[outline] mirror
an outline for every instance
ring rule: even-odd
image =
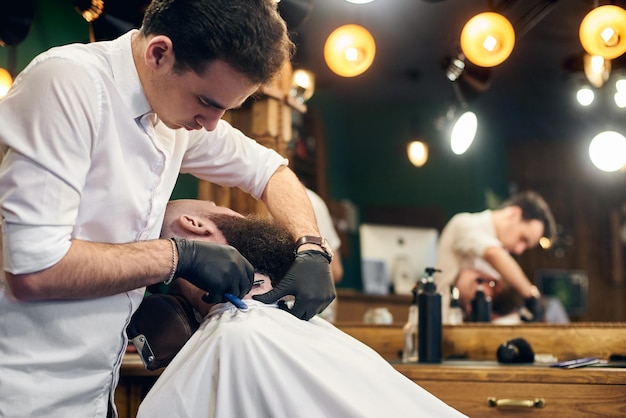
[[[373,213],[386,212],[393,222],[406,221],[405,225],[441,228],[450,217],[459,212],[478,212],[488,207],[491,201],[504,199],[517,190],[535,189],[548,201],[561,228],[560,239],[552,251],[531,250],[518,259],[531,280],[541,269],[583,270],[589,279],[588,312],[575,320],[596,321],[626,321],[626,275],[624,271],[624,206],[626,202],[626,172],[601,173],[591,164],[587,149],[590,139],[605,126],[626,133],[626,110],[615,107],[611,101],[616,79],[624,74],[624,56],[613,60],[611,76],[602,88],[596,89],[596,104],[583,109],[575,101],[575,87],[585,80],[581,58],[580,68],[572,64],[572,55],[582,53],[578,32],[579,23],[590,8],[588,2],[513,2],[504,12],[517,29],[516,44],[510,58],[490,70],[490,76],[468,95],[468,86],[449,81],[445,68],[458,53],[458,38],[466,18],[484,10],[487,5],[474,2],[442,2],[398,1],[390,8],[388,2],[375,1],[366,5],[350,5],[341,1],[319,0],[295,36],[299,49],[295,63],[316,73],[317,91],[308,103],[309,114],[319,114],[318,124],[308,131],[319,146],[325,148],[328,161],[320,162],[327,169],[316,179],[320,187],[328,187],[327,199],[349,202],[356,211],[358,222],[374,222]],[[321,58],[325,37],[336,27],[356,20],[372,32],[378,46],[373,66],[359,77],[342,78],[331,73]],[[447,137],[448,121],[462,108],[471,108],[479,118],[477,136],[469,150],[461,156],[452,155]],[[358,234],[353,230],[345,231],[345,280],[338,286],[362,290]],[[405,145],[416,138],[424,140],[430,147],[430,158],[421,169],[409,164]]]

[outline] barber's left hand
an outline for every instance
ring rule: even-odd
[[[521,318],[526,322],[539,322],[544,320],[545,312],[545,308],[543,302],[540,297],[533,296],[524,300],[524,305],[530,314],[530,318]]]
[[[252,296],[254,299],[265,303],[273,303],[283,297],[290,295],[295,296],[295,302],[290,310],[285,304],[278,305],[300,319],[308,320],[325,309],[336,296],[335,290],[330,271],[329,257],[323,252],[315,250],[305,250],[296,254],[294,263],[285,276],[275,288],[265,294]]]

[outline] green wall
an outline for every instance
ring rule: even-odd
[[[427,103],[417,97],[412,101],[358,102],[344,100],[320,89],[309,103],[309,108],[319,110],[322,115],[328,150],[330,192],[333,200],[349,200],[359,209],[374,205],[428,207],[438,207],[447,219],[457,212],[483,210],[486,206],[486,194],[490,191],[503,198],[507,193],[507,179],[501,174],[506,172],[503,144],[498,134],[479,128],[476,141],[464,156],[456,156],[451,153],[443,135],[434,128],[433,120],[444,111],[444,103]],[[36,2],[35,18],[26,39],[16,47],[17,71],[21,71],[34,56],[54,46],[75,42],[88,42],[88,26],[69,1],[62,6],[55,0],[41,0]],[[358,234],[352,232],[349,236],[350,256],[344,260],[346,275],[340,287],[361,288]],[[431,156],[425,167],[417,168],[411,165],[406,156],[406,144],[416,132],[431,144]],[[197,180],[184,174],[179,180],[172,198],[193,198],[197,196]],[[0,48],[0,67],[8,67],[8,48]]]

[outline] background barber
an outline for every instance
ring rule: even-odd
[[[555,232],[555,221],[547,204],[540,195],[531,190],[513,195],[496,210],[487,210],[476,213],[461,213],[454,216],[443,229],[440,237],[436,264],[442,271],[436,276],[437,286],[442,292],[443,321],[447,323],[450,300],[449,285],[455,285],[459,288],[462,307],[467,307],[474,296],[477,285],[477,279],[502,280],[522,298],[536,320],[539,316],[540,306],[540,294],[511,254],[520,255],[528,249],[536,247],[542,237],[552,238]]]
[[[144,287],[181,276],[208,292],[208,301],[220,301],[225,291],[242,296],[252,288],[253,268],[234,248],[204,243],[158,239],[165,208],[180,171],[223,186],[236,186],[265,202],[270,213],[292,233],[295,242],[301,236],[320,237],[314,214],[303,187],[281,156],[255,142],[220,119],[226,110],[237,107],[279,71],[294,49],[273,0],[155,0],[147,8],[141,30],[133,30],[113,41],[54,48],[35,58],[17,78],[13,87],[0,104],[0,202],[3,252],[0,296],[0,417],[102,417],[114,415],[113,395],[126,342],[124,329],[144,295]],[[327,306],[334,297],[328,254],[310,239],[298,248],[297,260],[280,288],[258,298],[271,302],[285,295],[296,296],[291,314],[307,320]]]

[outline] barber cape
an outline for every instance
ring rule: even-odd
[[[459,417],[464,416],[395,370],[388,362],[372,349],[317,316],[305,322],[273,305],[268,305],[252,300],[245,300],[249,307],[248,312],[242,312],[229,303],[220,304],[213,307],[198,330],[163,372],[140,406],[137,418],[168,417],[231,417],[235,418],[354,417]]]

